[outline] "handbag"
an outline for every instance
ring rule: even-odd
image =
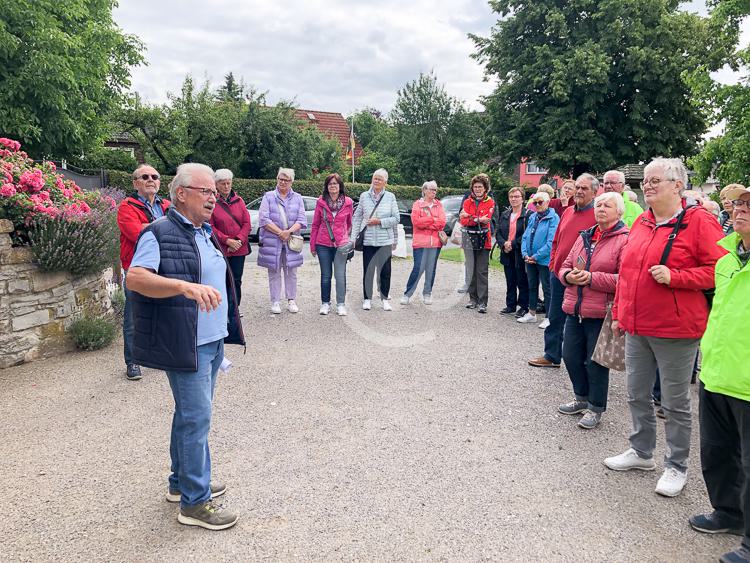
[[[347,261],[349,261],[353,258],[354,254],[354,245],[348,241],[346,244],[337,247],[337,253],[346,254],[347,256]],[[326,227],[329,237],[331,241],[335,247],[336,242],[333,233],[332,228],[328,220],[327,215],[326,209],[322,208],[323,221]]]
[[[365,227],[361,229],[356,238],[354,245],[354,250],[359,251],[363,251],[364,243],[364,234],[368,226],[369,225],[365,225]],[[371,213],[368,218],[368,222],[372,218],[377,208],[384,197],[386,193],[383,193],[376,203]]]
[[[476,203],[476,208],[477,214],[474,218],[475,225],[470,227],[463,227],[463,233],[466,237],[468,243],[468,247],[473,250],[480,250],[484,249],[489,229],[483,226],[479,222],[479,201],[475,199]]]
[[[443,231],[445,230],[442,230],[438,231],[438,237],[441,243],[441,245],[445,246],[448,242],[448,235]]]
[[[602,366],[618,371],[625,372],[625,336],[614,333],[612,329],[612,303],[610,302],[607,307],[607,312],[602,325],[591,359]]]
[[[290,251],[298,253],[303,251],[304,246],[304,239],[301,235],[291,234],[287,242],[287,246]],[[284,206],[279,204],[277,200],[277,206],[284,225],[285,230],[289,228],[288,225],[288,220]]]
[[[462,246],[463,233],[462,229],[462,225],[457,221],[456,221],[453,228],[451,233],[450,240],[454,245]]]

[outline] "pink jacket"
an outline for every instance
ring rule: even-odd
[[[437,248],[442,247],[438,233],[445,228],[446,222],[446,218],[443,206],[439,200],[435,199],[431,208],[426,204],[422,198],[414,202],[411,213],[413,229],[413,239],[412,244],[413,248]]]
[[[322,196],[317,201],[312,224],[310,238],[310,251],[314,252],[317,245],[332,247],[332,246],[339,247],[349,242],[349,236],[352,228],[353,206],[353,202],[351,198],[345,196],[345,203],[335,217]],[[323,209],[325,209],[328,223],[331,227],[335,240],[335,244],[331,239],[327,228],[323,218]]]
[[[563,300],[563,311],[569,315],[574,315],[584,318],[604,318],[606,314],[607,304],[613,301],[620,268],[622,251],[628,239],[628,228],[621,220],[614,228],[601,234],[601,237],[591,251],[592,238],[598,226],[591,227],[581,233],[559,270],[559,280],[566,287]],[[564,276],[574,268],[591,271],[591,283],[587,286],[569,285]]]

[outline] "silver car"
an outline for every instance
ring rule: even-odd
[[[259,214],[259,209],[262,201],[262,197],[254,200],[247,204],[247,208],[250,216],[251,224],[250,241],[258,242]],[[300,231],[300,235],[309,239],[317,198],[308,196],[302,196],[305,208],[305,213],[307,220],[307,226]]]

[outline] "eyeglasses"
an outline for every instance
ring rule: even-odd
[[[141,180],[146,181],[150,179],[154,181],[158,181],[160,179],[160,175],[158,174],[143,174],[139,176],[136,178]]]
[[[669,179],[664,179],[653,177],[642,182],[642,187],[649,185],[652,187],[656,187],[663,182],[674,182],[677,180]]]
[[[181,186],[188,189],[196,190],[205,197],[211,197],[209,196],[217,197],[218,192],[214,189],[200,187],[186,186]]]
[[[750,211],[750,200],[748,200],[737,199],[731,201],[733,208],[737,209],[740,208],[744,207]]]
[[[624,182],[616,181],[606,181],[602,183],[604,184],[602,185],[617,185],[622,183]]]
[[[291,183],[292,181],[291,179],[287,178],[277,178],[277,181],[280,183]]]

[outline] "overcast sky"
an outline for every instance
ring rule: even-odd
[[[132,70],[132,88],[150,102],[164,102],[168,91],[177,92],[188,72],[200,83],[207,79],[217,86],[230,71],[261,92],[268,92],[268,101],[293,100],[298,108],[349,113],[367,106],[388,112],[394,103],[398,89],[423,72],[434,70],[439,81],[445,84],[449,93],[463,100],[472,109],[480,109],[479,97],[492,91],[492,84],[483,81],[483,68],[469,57],[475,48],[467,33],[487,35],[497,18],[485,0],[306,0],[214,0],[197,2],[192,0],[121,0],[113,16],[123,30],[136,35],[145,43],[148,65]],[[686,10],[705,12],[704,0],[685,3]],[[730,72],[720,75],[722,81],[736,81]],[[750,28],[742,35],[745,46],[750,40]]]

